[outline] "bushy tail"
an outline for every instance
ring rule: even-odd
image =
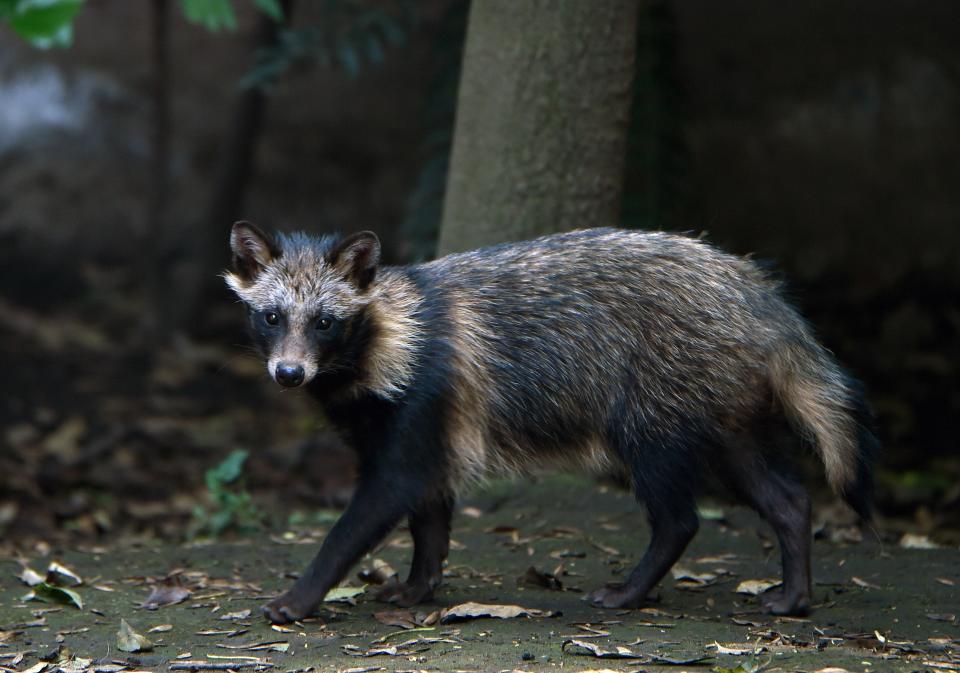
[[[866,521],[872,516],[873,460],[880,445],[873,433],[871,416],[858,385],[845,374],[826,351],[808,337],[775,352],[770,361],[771,379],[774,389],[791,423],[814,444],[822,460],[830,486]]]

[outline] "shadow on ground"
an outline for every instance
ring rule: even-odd
[[[19,579],[23,569],[16,558],[5,561],[0,596],[0,666],[19,671],[85,670],[273,670],[362,671],[635,670],[814,671],[832,666],[857,671],[960,670],[960,550],[886,548],[871,539],[848,543],[820,539],[814,546],[815,612],[807,619],[772,618],[759,612],[759,598],[735,591],[746,581],[778,577],[778,560],[768,532],[752,513],[741,509],[708,509],[702,530],[649,609],[605,612],[581,601],[585,591],[628,572],[648,539],[641,512],[630,496],[589,483],[555,477],[535,484],[497,484],[464,503],[456,520],[446,582],[434,603],[405,613],[375,602],[367,592],[356,597],[356,604],[327,603],[314,619],[287,627],[272,627],[260,618],[259,604],[288,584],[313,553],[323,529],[301,529],[234,543],[125,549],[98,548],[19,560],[42,572],[55,557],[84,578],[76,589],[84,608],[21,600],[30,589]],[[467,602],[517,605],[555,615],[443,622],[444,609]],[[369,569],[375,558],[403,572],[411,552],[406,531],[400,531],[363,563]],[[151,652],[119,652],[117,634],[122,619],[155,644]],[[157,587],[159,600],[187,598],[151,611],[140,606]],[[597,659],[590,648],[620,657]]]

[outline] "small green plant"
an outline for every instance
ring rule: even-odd
[[[8,23],[13,31],[38,48],[62,47],[69,46],[72,40],[72,25],[75,16],[83,4],[83,0],[0,0],[0,22]]]
[[[211,505],[210,510],[198,504],[193,513],[193,521],[188,531],[188,537],[216,537],[229,530],[241,533],[257,531],[263,526],[263,513],[257,508],[245,486],[245,481],[243,472],[248,452],[241,450],[234,450],[220,463],[206,472],[205,479],[208,495]]]

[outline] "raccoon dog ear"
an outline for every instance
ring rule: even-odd
[[[329,262],[362,290],[369,286],[375,278],[376,270],[380,260],[381,246],[378,237],[372,231],[362,231],[349,236],[340,241],[330,252],[328,258]]]
[[[279,251],[269,236],[251,223],[240,220],[233,225],[230,235],[230,243],[233,266],[239,276],[245,280],[253,280],[272,259],[279,256]]]

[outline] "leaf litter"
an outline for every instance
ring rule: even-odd
[[[698,655],[683,657],[642,652],[620,645],[615,646],[611,649],[601,647],[594,643],[578,639],[569,639],[562,642],[561,649],[563,653],[578,656],[589,656],[602,659],[622,659],[635,660],[640,663],[683,666],[700,664],[709,661],[712,657],[708,655]]]
[[[23,597],[24,602],[34,600],[65,605],[72,605],[78,609],[83,610],[83,601],[81,595],[74,588],[84,584],[82,579],[75,571],[55,560],[49,563],[46,574],[42,575],[24,563],[23,568],[18,578],[24,583],[31,587],[32,591]]]

